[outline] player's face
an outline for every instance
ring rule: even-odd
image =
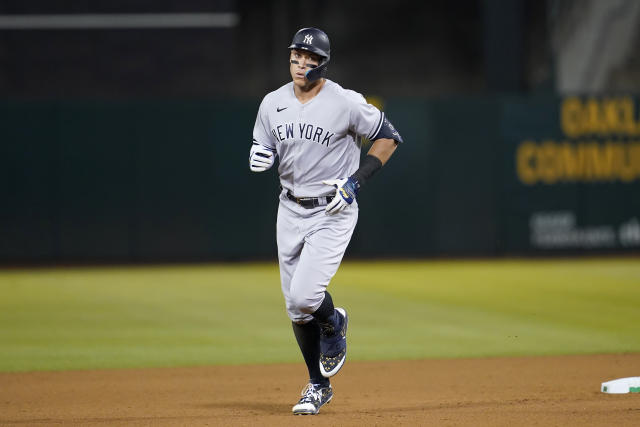
[[[305,74],[309,69],[317,67],[320,63],[321,57],[313,53],[304,50],[292,49],[290,55],[290,73],[295,84],[301,86],[305,86],[309,84],[305,77]]]

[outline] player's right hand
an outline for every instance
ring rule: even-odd
[[[254,141],[250,151],[249,162],[250,170],[254,172],[260,172],[265,171],[272,167],[275,160],[276,150],[262,145]]]

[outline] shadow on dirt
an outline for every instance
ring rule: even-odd
[[[289,405],[280,403],[264,402],[258,402],[236,401],[234,402],[219,402],[203,405],[199,405],[200,408],[211,409],[226,409],[230,411],[240,411],[248,413],[260,414],[279,415],[286,414],[290,412],[293,405]]]

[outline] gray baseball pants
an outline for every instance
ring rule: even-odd
[[[306,323],[312,319],[311,314],[315,312],[324,299],[324,292],[338,269],[357,223],[358,209],[356,201],[348,208],[335,215],[325,215],[325,206],[307,209],[286,198],[286,189],[281,193],[277,219],[277,245],[282,289],[289,318],[295,323]]]

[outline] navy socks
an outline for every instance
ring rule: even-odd
[[[294,334],[308,369],[311,383],[326,386],[330,383],[328,379],[323,377],[320,371],[319,365],[320,351],[320,327],[317,320],[315,319],[305,324],[292,323]]]
[[[325,297],[322,303],[319,307],[313,314],[314,318],[318,320],[321,323],[327,323],[333,321],[334,311],[334,306],[331,295],[325,290]]]

